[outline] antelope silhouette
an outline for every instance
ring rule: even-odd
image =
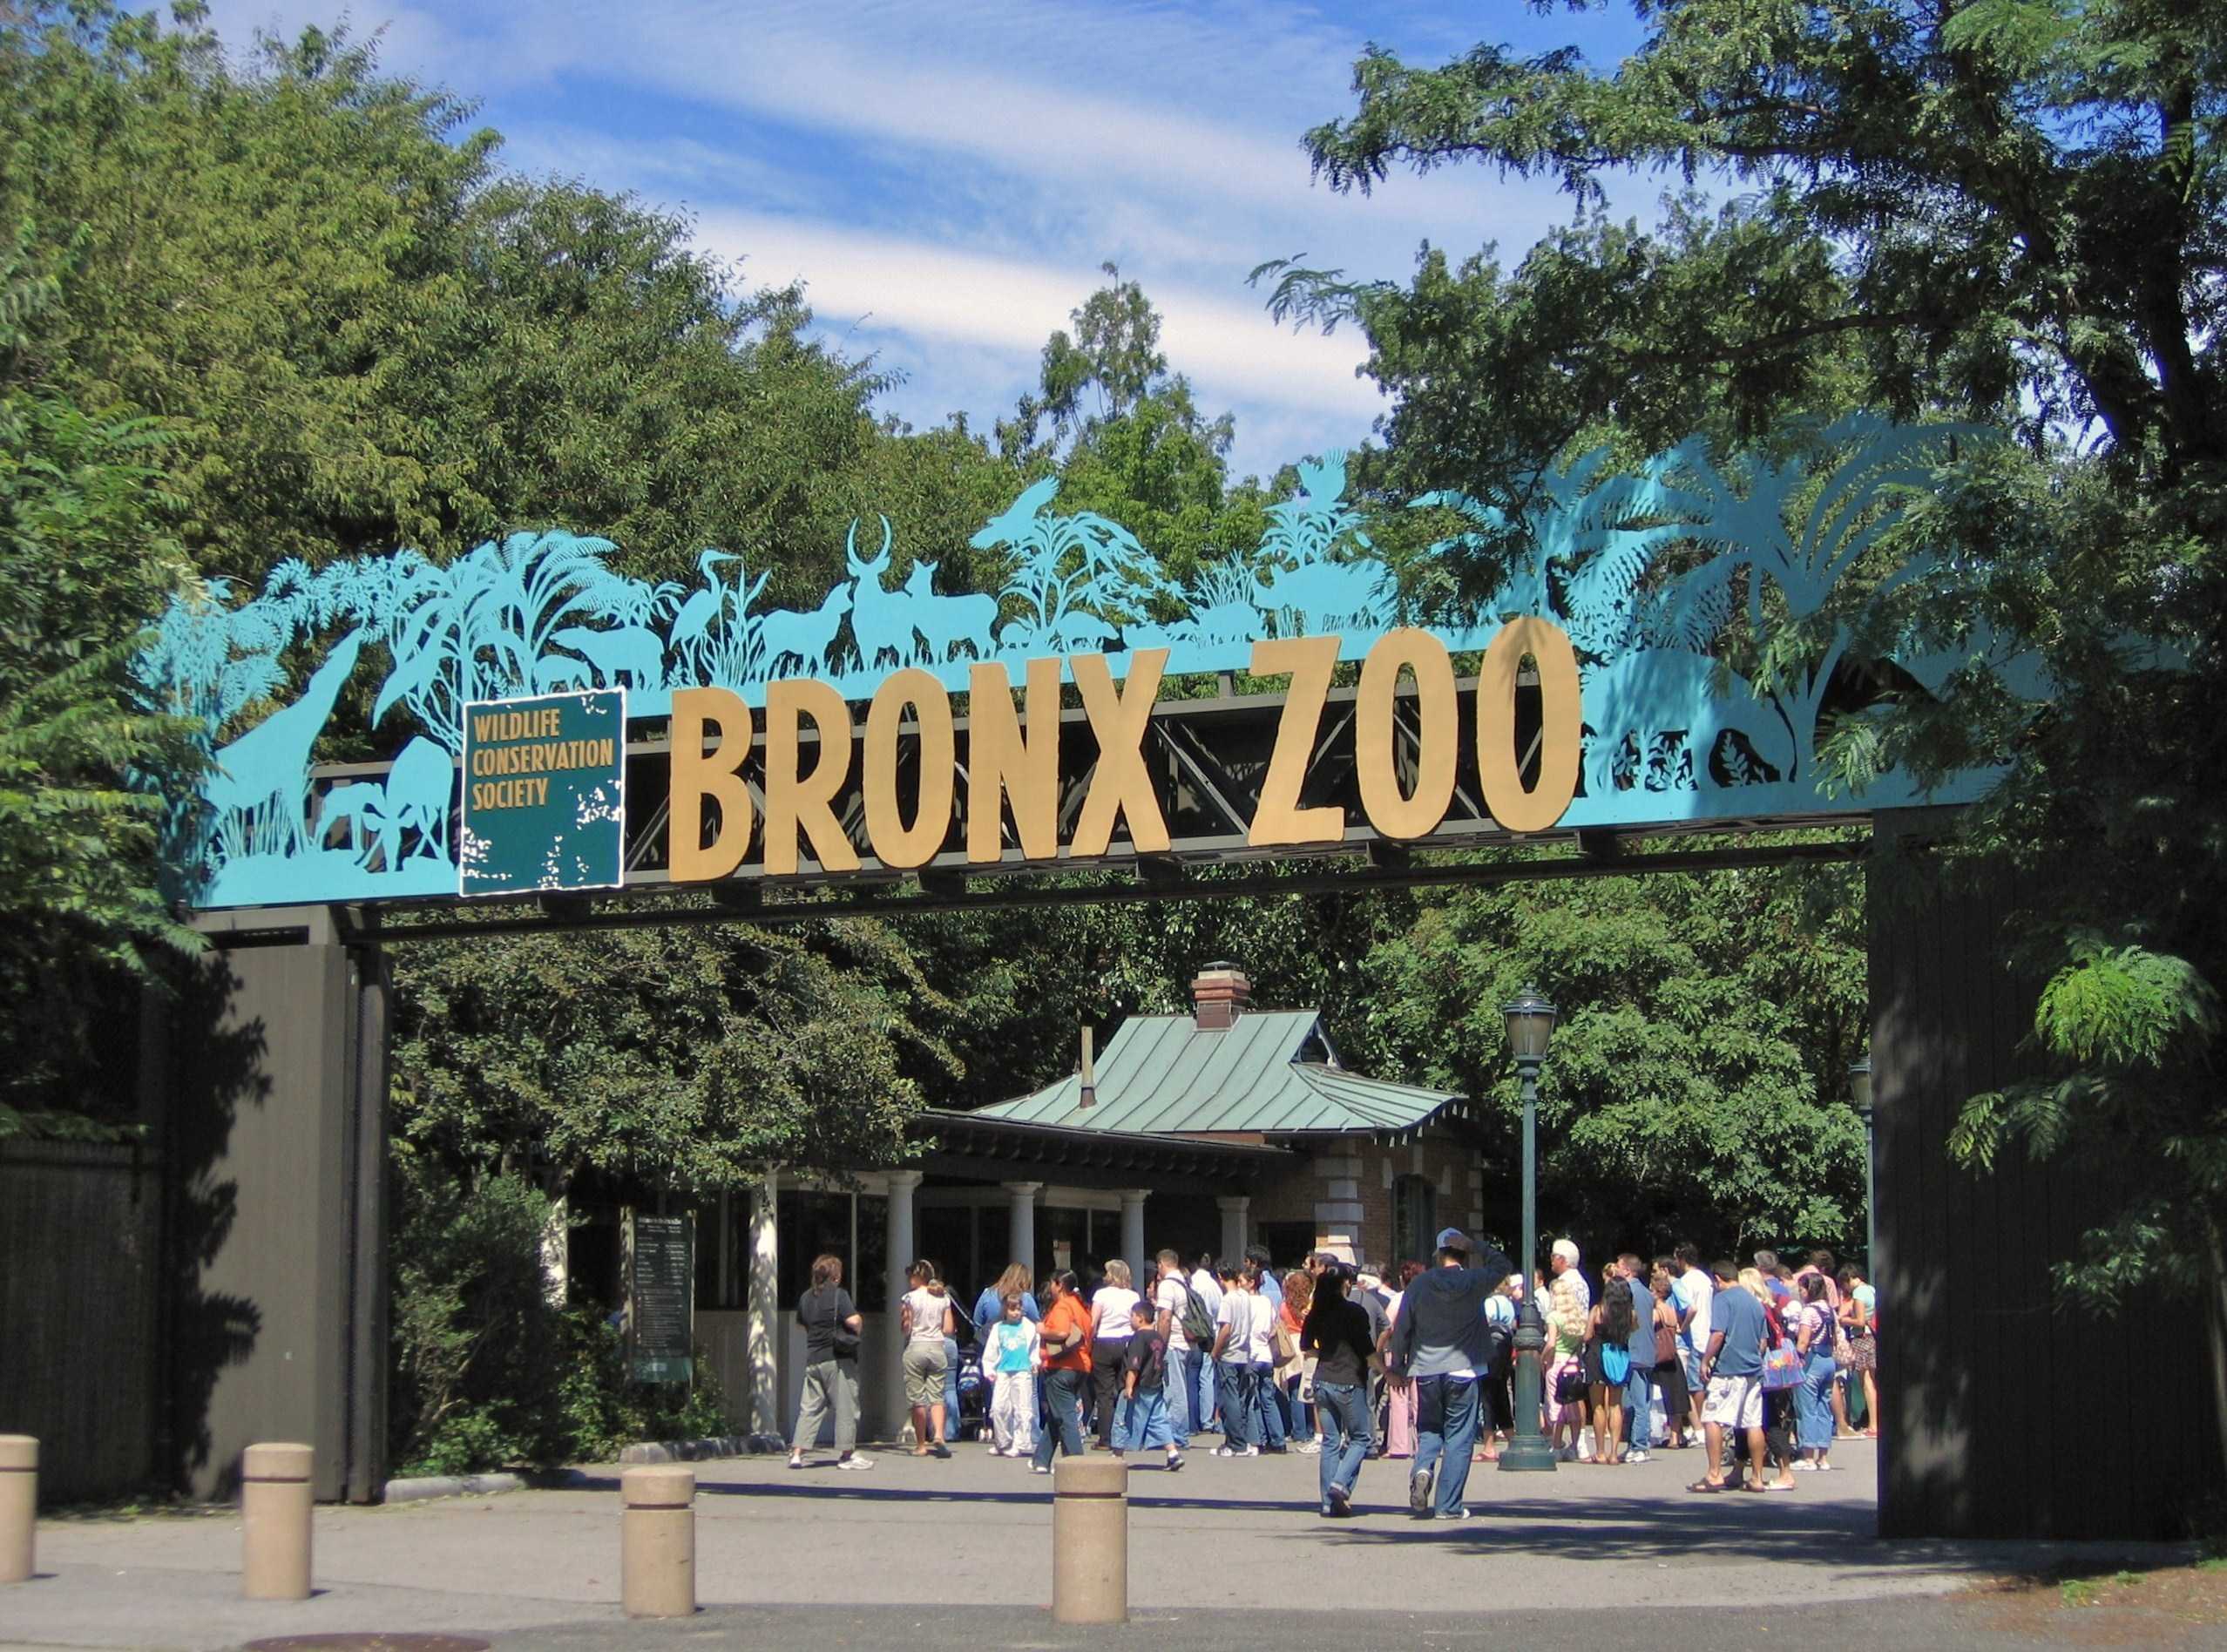
[[[914,600],[902,589],[892,592],[883,588],[881,577],[890,565],[894,535],[887,518],[882,517],[883,545],[879,556],[862,563],[856,554],[856,519],[846,538],[846,566],[856,582],[852,592],[850,622],[863,671],[878,670],[883,655],[891,655],[899,667],[908,663],[917,656]]]
[[[768,680],[776,675],[780,662],[788,656],[795,658],[807,674],[825,668],[843,615],[852,607],[852,589],[840,584],[829,592],[819,608],[811,611],[769,610],[759,617],[758,630],[764,673]]]
[[[953,657],[958,644],[965,643],[974,659],[986,659],[992,649],[992,633],[998,614],[999,604],[995,597],[978,594],[938,596],[932,590],[932,579],[940,563],[916,562],[904,588],[915,602],[916,626],[928,647],[931,660],[940,662]]]
[[[1272,574],[1256,603],[1265,614],[1291,610],[1300,617],[1302,630],[1318,629],[1336,621],[1372,622],[1381,619],[1390,596],[1390,578],[1383,565],[1370,562],[1344,563],[1316,562]]]
[[[447,859],[447,829],[455,770],[455,762],[446,749],[429,738],[417,735],[404,746],[389,771],[378,817],[386,870],[392,872],[401,865],[400,837],[404,829],[414,826],[420,835],[416,853]]]
[[[1725,673],[1721,694],[1717,666],[1709,657],[1674,648],[1635,651],[1610,665],[1587,669],[1581,680],[1585,721],[1594,730],[1584,760],[1587,796],[1594,799],[1615,795],[1615,764],[1629,736],[1638,736],[1642,763],[1655,735],[1683,728],[1696,788],[1715,789],[1718,783],[1709,771],[1709,759],[1723,734],[1736,730],[1784,781],[1795,775],[1796,748],[1793,733],[1780,712],[1759,699],[1750,683],[1736,674]]]

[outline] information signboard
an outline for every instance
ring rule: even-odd
[[[642,1382],[686,1383],[693,1378],[694,1232],[688,1217],[636,1215],[633,1219],[627,1319],[632,1375]]]
[[[470,704],[464,708],[459,888],[463,896],[575,891],[619,887],[623,881],[626,694],[621,689],[601,689]]]

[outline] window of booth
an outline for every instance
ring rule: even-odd
[[[1435,1249],[1436,1234],[1440,1230],[1438,1218],[1436,1187],[1427,1177],[1407,1173],[1394,1178],[1391,1192],[1393,1256],[1387,1261],[1392,1267],[1405,1260],[1415,1260],[1429,1266]]]

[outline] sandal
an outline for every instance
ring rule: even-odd
[[[1717,1493],[1724,1492],[1727,1488],[1723,1483],[1713,1483],[1704,1478],[1688,1486],[1686,1489],[1689,1493]]]

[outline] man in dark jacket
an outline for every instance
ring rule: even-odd
[[[1468,1236],[1450,1228],[1440,1234],[1432,1267],[1407,1287],[1394,1325],[1391,1350],[1395,1364],[1415,1385],[1417,1398],[1417,1447],[1411,1474],[1410,1508],[1414,1517],[1459,1520],[1469,1513],[1463,1503],[1478,1425],[1479,1379],[1489,1364],[1485,1303],[1512,1269],[1506,1257],[1489,1246],[1474,1257]]]

